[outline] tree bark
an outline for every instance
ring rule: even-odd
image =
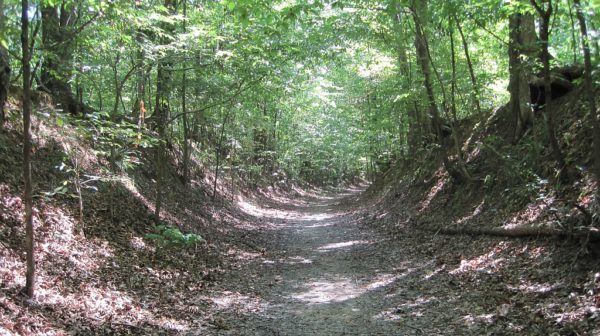
[[[578,50],[576,34],[575,20],[574,19],[572,8],[573,7],[570,0],[567,0],[568,13],[570,22],[571,41],[572,50],[573,54],[573,64],[577,64],[578,62],[578,56],[577,58]]]
[[[404,78],[400,88],[403,94],[408,94],[408,99],[405,100],[403,104],[408,117],[407,141],[410,154],[416,155],[418,149],[422,140],[423,136],[431,134],[430,122],[426,122],[427,118],[424,118],[421,114],[417,103],[412,94],[410,95],[412,78],[411,69],[411,65],[407,54],[408,50],[404,45],[400,45],[398,55],[400,74]],[[396,20],[401,30],[401,34],[407,34],[406,24],[403,21],[402,9],[398,3],[397,8]],[[402,124],[398,126],[402,129]],[[424,128],[425,124],[429,127]]]
[[[530,94],[529,83],[530,73],[527,59],[537,59],[539,55],[535,30],[534,18],[531,14],[513,13],[509,18],[509,29],[510,33],[509,46],[509,84],[510,100],[509,105],[516,123],[513,136],[513,141],[516,142],[534,125],[534,117],[530,102],[531,99]]]
[[[588,101],[589,115],[590,122],[593,130],[593,149],[592,155],[594,159],[594,172],[596,176],[596,180],[598,185],[597,190],[598,197],[600,197],[600,120],[598,114],[596,103],[596,97],[594,89],[592,73],[593,69],[591,60],[590,43],[590,38],[588,34],[585,18],[581,6],[580,0],[574,0],[574,4],[576,11],[576,15],[579,22],[581,38],[581,43],[583,51],[584,61],[584,86]]]
[[[183,150],[182,171],[183,184],[188,185],[189,175],[189,162],[190,158],[189,143],[189,131],[187,109],[186,103],[187,81],[187,72],[185,68],[185,61],[182,65],[183,69],[182,77],[181,98],[182,117],[183,137]],[[186,20],[187,10],[186,1],[183,1],[183,33],[186,34]]]
[[[221,154],[224,138],[226,124],[229,118],[230,108],[228,108],[224,115],[220,130],[220,132],[217,146],[215,150],[216,161],[213,186],[212,201],[215,201],[217,192],[217,185],[219,172],[220,168]]]
[[[60,5],[52,5],[44,4],[41,9],[42,19],[42,41],[46,54],[41,70],[41,80],[43,88],[49,90],[49,92],[61,106],[64,112],[74,115],[78,115],[86,112],[85,106],[79,102],[71,90],[70,81],[73,74],[73,34],[76,17],[76,11],[74,6],[69,8],[67,4],[63,3]]]
[[[166,154],[166,129],[169,118],[169,98],[172,79],[172,74],[171,72],[172,64],[168,54],[159,60],[157,68],[156,99],[154,108],[154,112],[152,116],[153,125],[158,134],[159,143],[156,149],[155,157],[156,175],[156,195],[154,219],[157,225],[160,221],[160,214],[162,203],[166,163],[168,157]],[[175,8],[174,0],[165,0],[164,4],[170,13],[175,13]],[[168,31],[172,31],[174,27],[170,24],[166,24],[163,28]],[[161,42],[165,43],[168,42],[164,40]]]
[[[459,182],[471,180],[470,176],[463,161],[456,134],[453,135],[454,142],[453,146],[457,151],[457,164],[453,165],[450,161],[442,130],[442,122],[440,118],[431,80],[431,74],[430,63],[433,67],[432,57],[431,57],[427,41],[426,30],[427,0],[417,1],[413,0],[411,8],[415,24],[416,37],[415,42],[417,55],[417,59],[424,77],[424,85],[426,89],[432,121],[432,126],[441,148],[441,152],[445,168],[455,181]],[[447,101],[445,91],[442,89],[445,110]],[[436,76],[443,87],[441,77],[436,70]]]
[[[480,100],[480,95],[476,77],[474,71],[469,51],[468,44],[461,26],[459,20],[454,17],[461,39],[465,55],[470,77],[472,85],[473,94],[472,96],[473,102],[476,108],[478,116],[483,123],[483,114],[481,108],[479,98]]]
[[[8,52],[4,46],[0,44],[0,127],[1,129],[6,118],[4,109],[5,103],[8,97],[8,87],[10,83],[10,77],[11,71]],[[4,0],[0,0],[0,31],[5,32]],[[4,36],[0,36],[1,39]]]
[[[35,280],[34,232],[32,206],[33,208],[32,189],[31,164],[31,137],[30,133],[31,117],[31,67],[30,63],[31,57],[29,43],[29,20],[28,15],[29,5],[28,0],[22,0],[21,25],[22,64],[23,70],[22,78],[23,84],[23,99],[22,103],[23,125],[23,158],[24,194],[23,198],[25,206],[25,225],[26,229],[25,250],[27,255],[26,260],[27,266],[25,292],[28,297],[33,298],[34,294]]]
[[[454,34],[452,26],[452,22],[450,22],[449,25],[450,26],[449,31],[449,37],[451,49],[451,92],[450,97],[451,101],[451,105],[450,107],[453,120],[455,124],[458,120],[457,115],[456,100],[455,96],[456,96],[457,79],[456,78],[456,61],[454,41]]]
[[[420,66],[423,77],[423,83],[426,90],[429,106],[429,118],[432,120],[427,120],[434,132],[440,139],[442,138],[441,127],[441,123],[439,119],[439,115],[431,78],[431,72],[427,49],[425,31],[424,32],[425,17],[427,13],[427,0],[412,0],[412,10],[415,27],[415,32],[416,36],[415,41],[415,47],[417,54],[417,61]],[[425,127],[426,129],[431,127]]]

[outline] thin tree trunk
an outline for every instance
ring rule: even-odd
[[[581,36],[581,43],[583,51],[584,61],[584,81],[585,89],[588,101],[589,113],[590,122],[593,128],[593,144],[594,170],[596,177],[597,183],[600,184],[600,122],[596,105],[596,96],[594,90],[592,74],[593,69],[591,59],[590,44],[589,46],[590,38],[588,34],[586,23],[581,6],[580,0],[574,0],[574,4],[580,28]],[[597,193],[600,198],[600,187],[597,187]]]
[[[182,168],[183,182],[186,186],[188,184],[189,176],[188,175],[190,155],[189,150],[188,118],[186,104],[187,79],[187,75],[185,67],[185,62],[183,62],[182,67],[183,67],[182,80],[181,106],[183,115],[182,114],[183,132],[183,157]],[[186,1],[183,1],[183,33],[186,34],[186,18],[187,10]]]
[[[550,22],[553,10],[553,5],[552,1],[546,1],[547,6],[545,10],[534,0],[530,0],[533,6],[535,7],[541,18],[540,31],[540,41],[542,45],[542,51],[541,56],[543,65],[544,87],[544,94],[545,102],[544,106],[546,126],[552,154],[559,167],[559,177],[563,182],[568,178],[566,171],[566,163],[555,133],[554,115],[552,100],[550,64],[549,43],[549,36]]]
[[[449,34],[451,50],[451,96],[450,94],[451,102],[451,110],[454,124],[458,121],[457,117],[456,98],[455,100],[456,92],[456,61],[454,41],[454,36],[452,26],[452,22],[450,22]]]
[[[424,118],[421,114],[416,101],[410,92],[412,80],[411,64],[407,55],[407,47],[400,45],[398,54],[400,74],[404,79],[401,86],[401,90],[405,93],[409,95],[409,99],[404,102],[404,106],[407,112],[408,120],[408,125],[406,128],[406,141],[408,145],[408,151],[415,155],[419,147],[420,141],[425,135],[429,135],[431,132],[430,123],[426,122],[427,118]],[[396,20],[401,29],[403,35],[408,34],[406,27],[407,24],[403,24],[402,17],[403,10],[399,4],[397,6],[397,11]],[[399,125],[399,130],[402,131],[402,125]],[[428,128],[424,128],[424,124],[428,126]]]
[[[422,1],[413,1],[413,17],[415,22],[417,58],[421,67],[424,78],[424,85],[426,89],[430,107],[430,113],[432,117],[433,127],[439,143],[441,147],[444,165],[449,174],[457,181],[470,180],[471,178],[463,163],[462,163],[460,150],[455,132],[454,132],[454,147],[459,149],[458,154],[458,161],[456,167],[452,165],[449,159],[448,151],[444,145],[444,139],[442,131],[442,125],[434,95],[433,88],[431,81],[431,71],[428,65],[434,66],[432,60],[429,50],[425,33],[423,17],[427,12],[427,2],[424,0]],[[434,69],[436,76],[442,87],[444,106],[446,107],[447,99],[439,73]]]
[[[456,60],[453,29],[452,26],[452,21],[449,25],[450,34],[449,34],[451,49],[451,66],[452,70],[451,81],[451,104],[452,118],[451,127],[453,146],[457,156],[456,169],[458,169],[460,178],[469,181],[473,179],[466,168],[466,164],[464,160],[457,132],[455,126],[458,121],[457,119],[456,96],[457,87],[456,80]]]
[[[461,39],[466,59],[473,90],[473,102],[476,108],[478,116],[483,123],[483,114],[481,110],[480,101],[479,102],[480,96],[479,89],[473,67],[469,51],[468,44],[461,26],[459,20],[454,17]]]
[[[118,75],[118,68],[120,61],[121,55],[118,51],[113,64],[112,63],[113,73],[113,77],[115,88],[115,98],[112,111],[110,117],[112,122],[114,126],[117,122],[117,117],[120,98],[121,93],[119,80]],[[112,135],[112,140],[113,144],[111,145],[110,154],[110,168],[112,173],[116,175],[117,169],[116,163],[116,159],[115,140],[116,142],[114,131]]]
[[[23,138],[24,186],[25,220],[26,232],[25,249],[27,256],[27,266],[25,292],[31,299],[34,295],[35,280],[34,235],[32,207],[33,207],[32,192],[31,161],[31,137],[30,133],[31,119],[31,93],[30,89],[31,85],[30,79],[31,75],[29,40],[29,20],[28,15],[29,5],[28,0],[22,0],[21,25],[22,67],[23,65],[23,128]]]
[[[429,105],[429,114],[432,120],[431,122],[434,132],[441,139],[442,137],[438,112],[438,110],[431,80],[431,72],[426,48],[424,30],[421,23],[423,18],[421,17],[423,13],[426,13],[427,7],[427,0],[413,1],[413,17],[415,24],[415,28],[416,36],[415,45],[417,53],[417,59],[424,77],[423,82],[425,87]]]
[[[577,58],[578,50],[576,32],[575,24],[572,9],[571,1],[567,0],[567,5],[569,17],[571,25],[570,24],[571,38],[571,43],[573,55],[573,64],[577,64]]]
[[[11,71],[8,52],[4,46],[0,44],[0,128],[2,128],[5,120],[5,113],[4,106],[6,101],[8,97],[8,88],[10,81],[10,77]],[[0,0],[0,31],[4,31],[5,27],[4,4],[4,0]]]
[[[219,169],[220,169],[220,153],[222,150],[222,144],[224,139],[225,127],[229,116],[230,110],[228,109],[225,113],[221,126],[218,145],[217,144],[216,153],[216,163],[214,175],[213,191],[212,198],[213,202],[216,199],[217,185]]]
[[[533,127],[534,119],[533,111],[530,105],[530,95],[529,82],[530,72],[523,57],[524,56],[531,60],[539,58],[539,51],[538,40],[535,31],[534,17],[528,13],[513,13],[509,18],[509,29],[510,35],[508,52],[509,60],[509,83],[510,99],[509,106],[515,121],[515,126],[512,140],[516,143],[529,129]]]
[[[135,99],[132,110],[132,121],[138,120],[138,125],[142,116],[142,109],[145,113],[145,89],[146,67],[143,66],[145,57],[144,35],[140,28],[137,28],[135,35],[136,45],[137,49],[136,54],[136,61],[138,68],[136,74]],[[135,9],[142,11],[141,5],[136,2]]]
[[[156,224],[160,224],[160,215],[163,199],[163,193],[165,174],[165,170],[168,158],[165,145],[167,140],[167,122],[169,119],[169,94],[172,78],[171,70],[172,64],[168,55],[159,60],[157,68],[156,91],[156,99],[153,116],[153,124],[157,131],[159,143],[157,147],[155,159],[156,173],[156,195],[154,219]],[[164,4],[171,14],[175,13],[174,0],[165,0]],[[173,31],[173,26],[169,24],[163,29]],[[164,39],[162,42],[165,43]]]
[[[600,39],[596,38],[592,38],[591,40],[590,38],[590,43],[593,43],[594,47],[594,51],[595,59],[600,59]],[[594,22],[594,20],[591,20],[589,21],[592,31],[598,31],[598,29]],[[591,50],[591,45],[590,48]]]

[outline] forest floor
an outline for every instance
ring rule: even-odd
[[[584,270],[586,263],[573,262],[574,255],[565,253],[553,242],[524,240],[508,241],[496,238],[433,235],[408,227],[393,234],[381,231],[381,215],[366,208],[357,208],[360,190],[350,189],[333,194],[328,193],[305,195],[299,199],[261,204],[262,208],[242,202],[239,207],[261,225],[255,238],[257,253],[239,253],[232,267],[207,295],[213,303],[212,322],[204,334],[219,335],[505,335],[516,334],[539,335],[600,335],[597,309],[580,301],[583,294],[597,286],[590,268]]]
[[[502,160],[473,145],[472,170],[481,178],[475,183],[454,186],[429,155],[407,167],[393,167],[369,186],[322,190],[302,190],[292,185],[261,190],[220,182],[216,200],[212,196],[213,175],[201,174],[187,187],[178,180],[174,162],[170,167],[161,221],[186,233],[200,233],[207,243],[161,253],[147,235],[156,231],[153,223],[154,171],[150,161],[113,183],[98,181],[82,192],[84,234],[77,233],[78,203],[71,195],[51,192],[72,184],[73,172],[61,168],[70,165],[67,153],[77,152],[85,175],[102,176],[106,162],[92,151],[92,144],[80,140],[69,126],[65,129],[39,116],[34,119],[36,132],[33,171],[36,194],[34,209],[37,273],[36,298],[30,301],[20,292],[25,282],[23,207],[21,196],[21,137],[16,124],[0,130],[0,335],[522,335],[600,335],[600,244],[573,239],[488,237],[481,235],[442,235],[437,229],[464,227],[486,228],[527,225],[580,227],[581,214],[564,200],[577,200],[580,205],[594,210],[593,186],[585,175],[574,183],[573,191],[558,193],[546,179],[532,187],[517,176],[522,163]],[[578,114],[569,112],[570,101],[577,102],[577,94],[564,98],[560,115],[576,119]],[[569,132],[580,137],[573,142],[590,145],[580,129]],[[529,151],[524,147],[506,157],[520,157]],[[572,158],[590,150],[572,147]],[[505,124],[499,112],[496,124]],[[197,162],[198,171],[208,170]]]

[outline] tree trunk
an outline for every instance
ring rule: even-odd
[[[534,0],[530,0],[532,4],[536,9],[541,18],[540,29],[540,42],[542,46],[541,54],[541,58],[543,66],[544,88],[544,106],[545,118],[548,136],[548,140],[550,143],[552,156],[558,165],[558,173],[560,180],[564,181],[568,180],[568,175],[566,169],[566,163],[555,133],[554,116],[552,101],[550,64],[549,43],[549,37],[550,21],[552,17],[553,7],[552,0],[545,1],[546,5],[545,9]]]
[[[466,169],[460,151],[456,134],[454,132],[454,149],[458,148],[457,159],[457,164],[453,165],[450,161],[442,130],[442,122],[438,110],[431,80],[431,74],[430,63],[433,65],[426,37],[426,29],[427,1],[412,1],[412,11],[415,24],[416,39],[415,42],[418,62],[420,65],[424,78],[424,85],[426,90],[430,108],[430,113],[432,120],[432,125],[441,148],[444,165],[449,174],[458,182],[472,179]],[[436,71],[436,75],[442,86],[441,76]],[[444,99],[444,105],[446,105],[446,95],[443,89]]]
[[[600,39],[596,38],[591,38],[589,42],[590,43],[594,45],[594,58],[596,59],[600,59]],[[589,23],[592,31],[598,31],[598,27],[595,25],[594,20],[590,20]]]
[[[452,22],[450,22],[449,27],[449,35],[451,50],[451,92],[450,96],[451,102],[451,107],[450,107],[453,120],[455,124],[458,120],[457,115],[456,100],[455,95],[456,97],[456,88],[457,84],[456,73],[456,61],[454,41],[454,35],[452,26]]]
[[[442,138],[441,125],[439,118],[438,109],[431,79],[431,73],[428,56],[424,26],[426,22],[427,6],[427,0],[412,0],[412,10],[415,27],[415,31],[416,37],[415,42],[415,46],[417,54],[417,62],[420,66],[423,76],[423,82],[426,92],[429,105],[429,117],[427,121],[433,127],[424,127],[427,128],[432,128],[434,132],[440,139]]]
[[[457,158],[455,168],[458,172],[454,178],[463,181],[469,181],[473,179],[466,168],[466,164],[462,152],[458,135],[455,126],[457,122],[457,115],[456,100],[455,98],[457,89],[456,78],[456,57],[455,53],[453,28],[452,22],[449,22],[450,32],[449,36],[451,48],[451,96],[450,94],[451,104],[450,109],[452,113],[452,121],[450,122],[451,128],[453,145]]]
[[[399,47],[398,59],[399,63],[400,75],[405,78],[402,82],[401,89],[402,93],[410,95],[408,100],[407,98],[403,104],[408,116],[407,139],[408,148],[411,154],[415,155],[421,143],[423,136],[431,134],[430,123],[425,121],[418,107],[418,105],[412,94],[410,94],[412,80],[411,67],[407,53],[408,51],[404,44]],[[402,8],[398,5],[397,10],[396,21],[402,30],[401,34],[407,34],[406,24],[403,24],[402,17]],[[430,126],[424,129],[424,125]],[[403,125],[399,125],[400,129]]]
[[[221,153],[224,139],[225,131],[226,124],[229,117],[230,110],[229,109],[225,112],[221,126],[218,142],[217,146],[215,150],[216,162],[214,175],[213,192],[212,197],[212,201],[215,201],[216,197],[218,177],[220,168]]]
[[[479,98],[480,100],[480,95],[476,77],[473,69],[473,65],[471,59],[469,51],[468,44],[459,21],[454,17],[461,39],[466,59],[470,77],[472,85],[473,94],[472,96],[473,102],[476,108],[478,116],[483,124],[483,112],[482,114]]]
[[[590,120],[593,130],[593,150],[592,155],[594,159],[594,171],[598,185],[597,190],[598,197],[600,197],[600,122],[596,105],[596,97],[594,89],[592,73],[593,69],[591,59],[590,44],[589,46],[590,38],[588,34],[586,23],[581,6],[580,0],[574,0],[574,4],[580,28],[581,36],[581,44],[583,49],[584,63],[584,86],[588,101],[589,115]]]
[[[73,115],[78,115],[86,112],[85,107],[80,103],[72,92],[70,82],[73,72],[73,39],[72,32],[76,16],[76,11],[74,6],[68,10],[66,3],[59,5],[42,5],[41,13],[42,15],[42,39],[43,47],[47,52],[41,68],[41,77],[42,89],[47,90],[61,106],[64,112],[67,112]]]
[[[185,61],[182,65],[183,71],[182,75],[181,100],[182,115],[183,137],[183,149],[182,172],[182,176],[183,182],[186,186],[188,184],[189,176],[188,177],[190,155],[189,148],[189,131],[187,110],[186,103],[187,79],[187,73],[185,67]],[[186,1],[183,1],[183,33],[186,34],[186,20],[187,10]]]
[[[135,34],[136,47],[135,58],[138,68],[136,72],[135,99],[133,103],[131,118],[132,122],[139,122],[142,117],[141,111],[146,109],[145,102],[145,98],[146,72],[149,70],[144,65],[144,61],[146,57],[145,47],[144,45],[145,35],[141,28],[137,28]],[[136,11],[144,11],[140,3],[136,2],[135,7]]]
[[[155,157],[156,175],[156,195],[154,219],[157,226],[160,221],[160,213],[162,205],[165,171],[168,158],[165,145],[167,140],[166,135],[167,122],[169,118],[169,96],[172,79],[172,72],[171,74],[172,63],[169,59],[169,54],[159,59],[157,67],[156,98],[152,120],[153,127],[157,131],[159,143],[156,149]],[[175,11],[174,0],[165,0],[164,4],[171,14]],[[173,25],[165,23],[164,29],[168,31],[173,31]],[[164,39],[162,42],[167,43]]]
[[[11,71],[8,52],[1,43],[0,45],[0,128],[2,128],[5,120],[5,111],[4,109],[5,103],[8,97],[8,88],[10,81],[10,77]],[[0,31],[5,31],[4,0],[0,0]]]
[[[31,138],[30,134],[31,116],[31,93],[30,89],[31,85],[31,75],[29,37],[29,22],[28,13],[29,7],[28,0],[22,0],[21,25],[21,36],[22,58],[23,73],[22,77],[23,83],[23,99],[22,103],[23,125],[23,158],[24,194],[23,198],[25,205],[25,224],[26,230],[25,249],[27,256],[27,265],[25,292],[31,299],[34,295],[35,278],[34,235],[32,206],[32,188],[31,165]]]
[[[537,37],[535,33],[535,25],[533,16],[531,14],[513,13],[509,18],[509,29],[510,33],[509,46],[509,74],[510,72],[509,84],[510,100],[509,105],[516,123],[513,136],[513,141],[516,142],[534,125],[534,118],[533,111],[530,104],[531,99],[530,94],[529,83],[530,73],[527,59],[534,60],[539,57],[539,50],[537,46]]]
[[[578,232],[571,232],[547,228],[526,227],[509,229],[497,227],[495,228],[482,229],[478,228],[466,228],[445,228],[437,230],[425,230],[428,231],[442,234],[453,235],[473,235],[478,236],[482,235],[487,236],[505,237],[514,238],[529,238],[552,237],[559,238],[563,237],[570,238],[576,238],[587,239],[590,241],[600,241],[600,233],[596,231]]]
[[[568,0],[567,3],[569,19],[571,24],[570,23],[571,39],[571,43],[573,55],[573,64],[577,64],[578,62],[578,56],[577,58],[578,50],[576,34],[575,20],[574,19],[572,8],[573,7],[570,0]]]

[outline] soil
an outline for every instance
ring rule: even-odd
[[[430,236],[407,226],[393,234],[376,229],[387,215],[367,209],[355,209],[359,190],[354,189],[337,195],[327,194],[306,196],[292,201],[295,205],[271,203],[262,208],[248,203],[240,203],[241,209],[254,217],[254,221],[262,224],[256,235],[256,253],[235,253],[236,262],[206,298],[212,302],[214,310],[209,327],[200,334],[219,335],[505,335],[509,334],[556,335],[598,335],[598,310],[585,296],[585,290],[598,290],[598,283],[594,281],[593,265],[576,262],[577,272],[570,273],[563,259],[556,260],[556,242],[508,241],[492,238]]]
[[[221,178],[215,200],[212,196],[213,178],[206,166],[194,162],[199,173],[188,187],[180,183],[175,162],[168,166],[162,221],[187,233],[199,233],[208,243],[161,252],[146,235],[153,232],[154,167],[147,161],[117,184],[96,181],[83,191],[84,234],[78,233],[78,203],[68,194],[47,195],[65,182],[72,187],[73,173],[60,168],[70,154],[79,157],[84,176],[102,176],[108,164],[92,152],[93,145],[78,138],[75,131],[34,117],[35,138],[34,171],[36,196],[34,207],[38,283],[34,300],[27,299],[20,291],[24,283],[25,256],[22,250],[24,238],[21,192],[21,137],[16,123],[0,130],[0,335],[446,335],[600,335],[600,244],[574,239],[512,238],[440,234],[442,228],[540,227],[565,230],[598,230],[572,204],[597,215],[598,201],[592,193],[598,188],[588,174],[582,174],[571,188],[556,189],[552,181],[540,178],[532,185],[528,176],[518,175],[522,162],[508,159],[529,153],[527,138],[518,149],[501,145],[492,151],[491,144],[481,145],[489,130],[470,140],[469,164],[477,180],[463,186],[452,183],[433,152],[407,163],[398,162],[368,186],[323,190],[303,190],[293,184],[260,192]],[[575,136],[569,156],[588,166],[589,142],[574,104],[577,94],[561,98],[561,115],[572,117],[568,133]],[[547,152],[541,151],[538,165],[552,168]],[[503,110],[499,108],[496,124],[507,125]],[[492,127],[503,139],[509,131]]]

